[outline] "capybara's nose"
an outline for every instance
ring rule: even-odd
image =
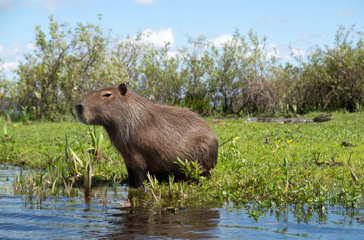
[[[80,111],[84,108],[83,107],[81,104],[77,104],[76,107],[77,110]]]

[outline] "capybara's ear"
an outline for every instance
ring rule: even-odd
[[[118,88],[118,89],[122,96],[124,96],[126,94],[127,90],[127,88],[125,84],[123,83],[119,85]]]

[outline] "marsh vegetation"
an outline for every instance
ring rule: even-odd
[[[193,230],[204,233],[199,237],[225,236],[227,230],[243,228],[245,233],[254,235],[258,232],[272,237],[278,234],[297,236],[330,236],[331,230],[314,231],[316,223],[330,229],[337,226],[350,227],[353,232],[361,231],[363,224],[363,194],[364,180],[362,152],[363,148],[363,120],[362,113],[343,113],[335,112],[333,120],[324,123],[298,124],[257,123],[243,124],[244,119],[236,118],[219,119],[219,125],[213,117],[206,118],[219,138],[220,145],[218,163],[209,178],[199,176],[199,166],[195,162],[187,163],[181,159],[176,161],[188,177],[189,181],[175,182],[172,175],[168,182],[159,182],[149,174],[144,188],[135,190],[127,188],[127,172],[120,155],[106,137],[101,141],[101,136],[107,134],[100,128],[93,129],[76,122],[44,123],[29,125],[13,122],[6,127],[7,137],[1,137],[0,153],[2,164],[23,166],[7,176],[1,178],[1,196],[14,196],[21,208],[37,209],[45,214],[56,206],[59,211],[80,211],[84,208],[93,209],[94,214],[108,212],[112,214],[101,218],[115,223],[115,236],[130,234],[134,236],[198,237]],[[162,230],[181,224],[187,224],[179,233]],[[289,228],[272,228],[267,222],[276,221]],[[111,231],[110,225],[106,230],[98,225],[93,225],[95,231]],[[301,228],[297,223],[308,225],[310,232]],[[138,228],[141,219],[145,219],[145,228]],[[192,228],[188,228],[190,222],[199,223]],[[87,183],[90,177],[89,194],[87,197]],[[313,118],[318,113],[311,113],[306,118]],[[343,141],[352,145],[343,145]]]
[[[336,113],[334,119],[329,122],[308,124],[269,124],[259,123],[243,124],[241,119],[227,119],[219,120],[227,124],[214,125],[211,118],[207,118],[219,138],[220,144],[226,142],[219,149],[218,163],[210,177],[200,177],[198,163],[175,159],[190,181],[184,182],[175,182],[172,175],[168,182],[159,182],[151,175],[145,183],[146,189],[145,202],[152,205],[163,206],[170,204],[182,207],[187,198],[189,204],[196,206],[211,201],[234,202],[242,205],[254,202],[269,206],[276,205],[295,204],[304,205],[312,210],[319,209],[323,210],[329,205],[339,205],[348,208],[355,208],[362,205],[363,183],[362,149],[363,121],[360,113],[353,114]],[[2,137],[0,148],[2,162],[26,167],[31,169],[42,169],[38,174],[33,170],[25,177],[21,175],[15,178],[14,187],[26,183],[34,189],[34,194],[45,189],[53,189],[57,186],[65,186],[71,192],[74,187],[86,186],[86,197],[98,190],[100,185],[107,183],[111,186],[117,186],[127,182],[127,172],[121,156],[105,137],[103,141],[101,136],[105,134],[102,129],[90,129],[83,125],[75,123],[43,123],[31,126],[13,122],[7,126],[7,137]],[[344,141],[352,145],[343,145]]]

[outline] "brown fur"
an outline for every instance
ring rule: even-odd
[[[137,187],[142,186],[147,172],[153,174],[160,180],[164,180],[168,179],[168,175],[173,174],[176,179],[184,180],[185,176],[181,171],[180,166],[175,163],[178,156],[181,160],[198,161],[203,171],[201,175],[205,176],[209,175],[209,171],[217,164],[218,146],[217,138],[207,123],[196,114],[186,109],[155,104],[126,89],[125,83],[118,86],[110,87],[92,92],[85,96],[77,103],[76,108],[77,117],[80,122],[90,125],[102,125],[106,130],[111,141],[123,157],[129,174],[129,184],[133,187]]]

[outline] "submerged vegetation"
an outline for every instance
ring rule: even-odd
[[[324,210],[330,205],[339,205],[349,209],[363,206],[364,175],[362,154],[364,144],[362,136],[364,135],[362,113],[343,113],[335,112],[333,120],[324,123],[300,124],[255,123],[244,124],[243,119],[235,118],[218,119],[225,124],[213,125],[213,118],[206,118],[213,128],[219,138],[220,145],[218,163],[211,173],[211,177],[199,177],[199,164],[192,162],[188,163],[181,159],[175,159],[188,177],[188,182],[175,182],[173,176],[166,182],[160,182],[148,174],[144,189],[135,190],[122,204],[136,206],[149,205],[163,207],[207,206],[211,203],[233,202],[235,206],[246,206],[252,203],[257,207],[249,210],[252,218],[259,218],[259,207],[278,207],[290,204],[313,211],[317,209]],[[26,176],[19,174],[13,184],[14,190],[26,186],[32,190],[27,192],[27,200],[40,202],[41,196],[45,193],[56,196],[55,188],[64,186],[70,198],[70,192],[83,185],[85,186],[85,197],[89,197],[100,191],[100,186],[105,183],[116,188],[127,181],[127,172],[121,157],[106,137],[103,143],[101,129],[89,129],[83,125],[75,123],[42,123],[35,125],[25,125],[18,123],[12,123],[7,126],[7,137],[0,137],[0,159],[2,163],[20,165],[31,169],[36,168],[42,171],[30,170]],[[318,113],[305,116],[311,118]],[[4,119],[0,124],[5,124]]]

